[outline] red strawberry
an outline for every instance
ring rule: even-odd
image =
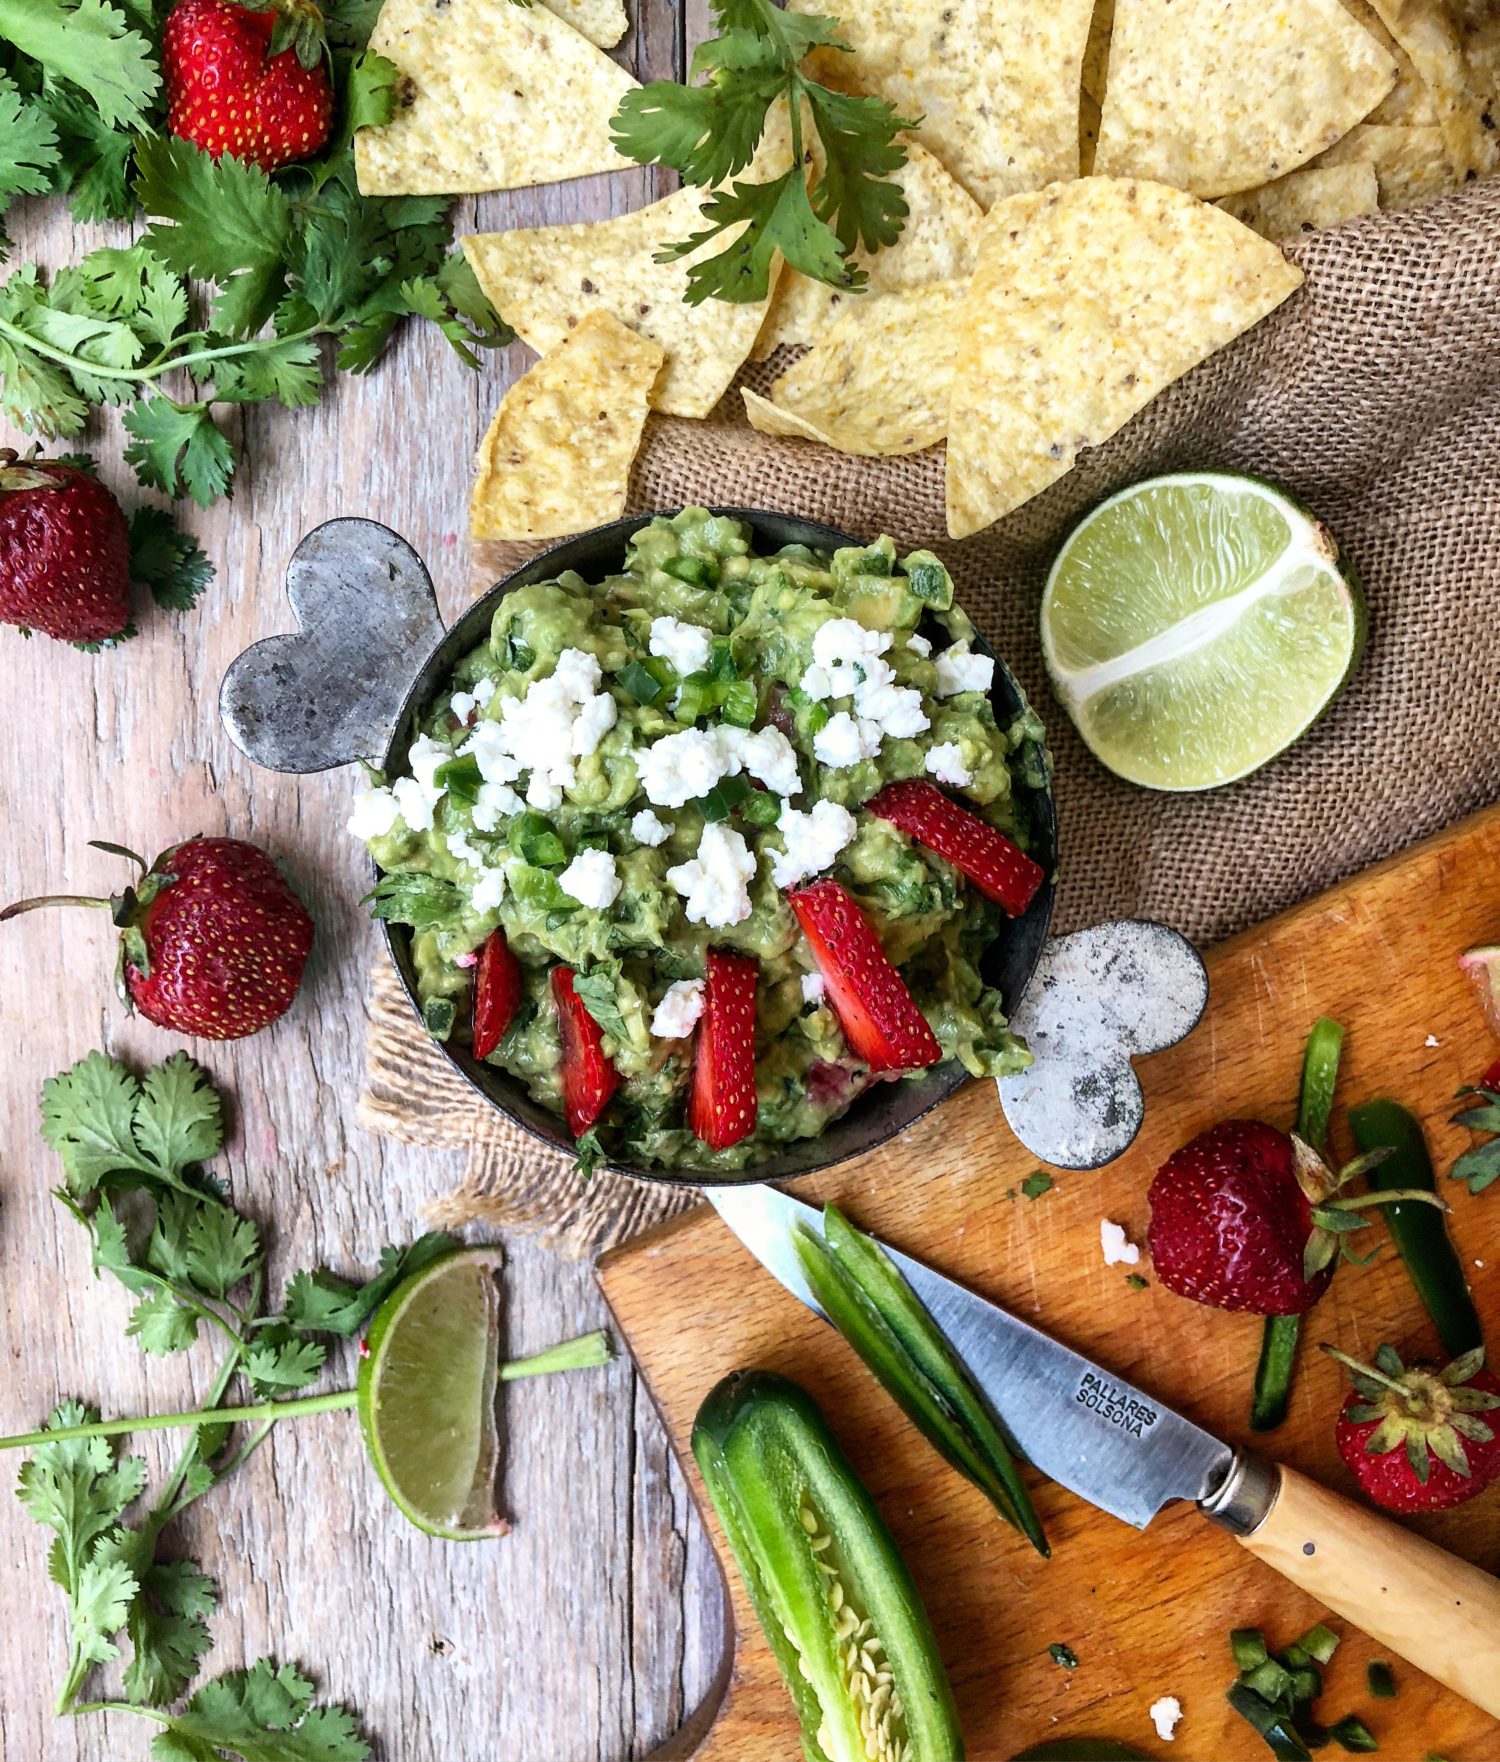
[[[57,639],[83,644],[100,643],[127,633],[129,622],[129,562],[127,524],[111,492],[87,472],[59,462],[40,460],[20,462],[12,449],[0,451],[0,621],[39,630]]]
[[[264,9],[254,10],[230,0],[180,0],[167,18],[162,45],[170,131],[215,158],[227,154],[268,171],[319,153],[329,137],[333,105],[332,89],[323,57],[321,14],[305,0],[267,0]]]
[[[1350,1369],[1354,1389],[1344,1403],[1335,1431],[1340,1455],[1362,1489],[1377,1504],[1402,1514],[1446,1509],[1467,1502],[1500,1477],[1500,1437],[1493,1422],[1479,1416],[1500,1409],[1500,1380],[1483,1368],[1483,1346],[1441,1366],[1416,1365],[1407,1370],[1392,1347],[1383,1344],[1376,1353],[1374,1365],[1365,1365],[1330,1347],[1324,1349]]]
[[[121,933],[117,985],[122,999],[160,1027],[213,1039],[235,1039],[254,1033],[284,1015],[295,997],[313,940],[313,923],[304,906],[267,855],[252,845],[233,839],[199,837],[166,851],[148,870],[142,859],[114,844],[97,846],[132,858],[143,871],[137,883],[112,899],[51,896],[21,902],[0,912],[1,921],[40,905],[69,904],[109,907]]]
[[[523,979],[520,964],[508,945],[503,931],[497,928],[490,933],[483,946],[476,973],[473,1013],[472,1052],[477,1059],[484,1059],[495,1051],[514,1017],[523,996]]]
[[[597,1121],[621,1082],[620,1076],[603,1050],[602,1032],[575,991],[573,971],[561,965],[552,970],[551,984],[558,1012],[561,1042],[564,1113],[575,1138],[583,1136]]]
[[[716,1150],[728,1148],[754,1132],[757,1118],[755,1051],[757,964],[752,958],[710,950],[706,958],[704,1011],[697,1032],[692,1092],[688,1110],[688,1126],[703,1143]]]
[[[1500,1091],[1500,1058],[1497,1058],[1488,1068],[1482,1077],[1479,1086],[1492,1092]]]
[[[1010,916],[1018,916],[1027,909],[1046,877],[1042,868],[988,822],[957,804],[928,780],[914,779],[888,784],[865,804],[869,811],[886,820],[951,863]]]
[[[937,1063],[943,1057],[941,1046],[885,952],[875,932],[849,893],[837,882],[825,879],[787,895],[808,941],[850,1048],[874,1074],[898,1073]]]

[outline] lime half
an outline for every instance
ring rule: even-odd
[[[390,1497],[407,1518],[423,1530],[448,1539],[465,1540],[504,1534],[509,1527],[495,1508],[495,1486],[499,1447],[496,1408],[502,1256],[496,1248],[460,1249],[412,1275],[380,1306],[368,1335],[358,1377],[358,1409],[370,1457]]]
[[[1285,494],[1252,478],[1195,472],[1149,479],[1119,492],[1090,513],[1066,540],[1046,582],[1041,611],[1042,648],[1055,691],[1092,753],[1115,774],[1146,787],[1175,791],[1203,790],[1240,779],[1285,750],[1315,721],[1351,674],[1363,645],[1366,617],[1362,594],[1328,530]]]

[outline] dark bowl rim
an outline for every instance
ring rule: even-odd
[[[639,528],[657,519],[673,519],[688,507],[703,505],[713,516],[743,520],[754,528],[765,522],[791,522],[815,534],[830,550],[869,543],[824,522],[772,509],[685,503],[680,507],[645,511],[563,538],[521,562],[460,612],[417,663],[394,717],[380,762],[385,771],[422,694],[427,695],[426,675],[439,652],[451,644],[462,649],[457,633],[490,625],[496,605],[515,588],[560,572],[539,569],[556,555],[619,535],[623,545]],[[929,1068],[920,1080],[931,1084],[931,1094],[917,1110],[857,1148],[811,1162],[787,1174],[754,1169],[727,1171],[672,1169],[601,1159],[594,1167],[645,1182],[674,1187],[740,1186],[819,1173],[877,1149],[931,1114],[971,1079],[956,1058]],[[1044,732],[1040,746],[1047,781],[1032,793],[1032,812],[1050,843],[1046,877],[1037,897],[1020,922],[1028,920],[1036,944],[1015,997],[1006,1000],[1010,1016],[1034,979],[1055,907],[1058,852],[1052,760]],[[433,1041],[449,1064],[484,1102],[548,1150],[568,1154],[563,1147],[490,1090],[490,1083],[516,1080],[492,1066],[484,1066],[442,1041]],[[410,927],[380,920],[387,950],[419,1027],[427,1031],[410,951]],[[996,661],[997,673],[990,692],[1006,685],[1024,707],[1030,701],[1005,661],[976,627],[975,649]],[[869,1088],[851,1105],[852,1114],[870,1094]],[[788,1144],[821,1142],[791,1139]]]

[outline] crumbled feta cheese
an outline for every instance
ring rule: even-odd
[[[994,672],[993,658],[972,654],[967,642],[954,644],[937,656],[936,664],[937,679],[936,690],[938,697],[946,697],[969,691],[987,691],[991,688]]]
[[[614,698],[605,691],[590,697],[583,704],[572,729],[572,750],[575,755],[588,756],[594,753],[603,737],[616,723],[618,711]]]
[[[1109,1219],[1101,1219],[1100,1226],[1101,1245],[1106,1265],[1136,1265],[1140,1259],[1140,1250],[1138,1246],[1130,1242],[1123,1227]]]
[[[756,859],[741,834],[718,822],[709,822],[704,828],[695,859],[667,870],[667,880],[684,899],[684,909],[690,921],[724,929],[749,917],[752,907],[747,884],[755,875]]]
[[[473,693],[458,691],[452,694],[450,702],[451,713],[462,724],[466,724],[477,706],[477,699]]]
[[[485,833],[496,830],[500,818],[514,816],[523,810],[524,804],[519,794],[506,783],[484,782],[478,789],[471,815],[476,829]]]
[[[879,659],[890,647],[892,638],[889,632],[870,631],[853,618],[833,618],[821,625],[813,637],[812,658],[814,666],[825,671],[831,697],[851,696],[861,684],[888,683],[893,676],[889,666]]]
[[[438,768],[453,758],[454,754],[449,746],[436,742],[426,735],[422,735],[412,744],[408,754],[408,763],[412,774],[432,795],[435,802],[444,791],[435,783],[435,774]]]
[[[691,800],[706,793],[726,774],[733,760],[712,731],[691,728],[659,739],[636,755],[638,778],[649,802],[658,807],[679,808]]]
[[[1165,1742],[1173,1741],[1176,1727],[1183,1717],[1183,1710],[1179,1699],[1173,1695],[1158,1699],[1150,1706],[1149,1715],[1161,1740]]]
[[[801,788],[796,749],[783,732],[770,726],[752,732],[729,724],[719,724],[714,733],[731,764],[726,766],[726,774],[732,774],[742,768],[768,789],[781,796],[795,795]]]
[[[883,731],[878,723],[840,711],[814,736],[814,752],[819,761],[835,769],[846,768],[879,753]]]
[[[599,691],[602,675],[600,664],[592,654],[574,647],[568,647],[560,653],[550,681],[580,704]]]
[[[470,903],[473,910],[480,915],[498,911],[504,897],[507,880],[506,871],[503,867],[485,870],[470,892]]]
[[[563,799],[562,785],[551,781],[542,770],[534,770],[527,786],[525,800],[529,806],[543,812],[552,812],[561,807]]]
[[[558,876],[558,883],[563,892],[591,909],[604,910],[613,904],[622,889],[614,856],[607,851],[586,848],[579,851]]]
[[[896,738],[910,738],[928,729],[932,724],[922,708],[922,695],[915,689],[884,682],[862,688],[856,693],[855,702],[858,715],[879,725],[885,736]]]
[[[963,788],[972,783],[974,773],[964,764],[961,746],[954,742],[946,742],[930,748],[924,756],[924,766],[927,772],[938,781],[956,788]]]
[[[670,616],[654,618],[650,626],[649,653],[667,660],[681,678],[704,669],[709,663],[713,632],[708,628],[686,622]]]
[[[808,812],[797,810],[784,800],[777,824],[786,846],[785,852],[771,852],[772,877],[778,887],[791,887],[807,877],[829,867],[856,835],[857,827],[854,816],[844,807],[829,801],[817,801]]]
[[[402,818],[412,831],[425,831],[433,828],[435,805],[442,792],[434,792],[425,787],[416,777],[400,777],[392,785],[392,793]]]
[[[474,685],[471,693],[480,707],[487,707],[494,696],[497,688],[495,681],[488,677],[481,677]]]
[[[507,736],[502,722],[486,721],[481,724],[459,750],[464,754],[474,756],[482,777],[489,783],[512,784],[521,774],[522,766],[509,750]]]
[[[671,834],[672,828],[649,809],[643,809],[636,813],[631,822],[630,831],[639,843],[655,848],[664,843]]]
[[[821,974],[814,972],[801,975],[801,991],[805,1003],[820,1003],[826,994],[826,984]]]
[[[930,656],[932,648],[930,640],[916,633],[912,633],[906,639],[905,645],[908,650],[923,658]]]
[[[1424,1045],[1428,1048],[1438,1048],[1441,1044],[1439,1038],[1429,1033],[1425,1038]]]
[[[674,982],[668,989],[655,1010],[650,1027],[651,1033],[659,1038],[678,1039],[690,1033],[701,1016],[704,1006],[704,983],[700,978]]]
[[[801,689],[813,701],[825,701],[834,696],[833,686],[829,670],[822,666],[815,664],[808,667],[802,676]]]
[[[471,844],[466,835],[461,832],[448,833],[446,840],[449,853],[474,869],[483,869],[485,865],[484,854]]]
[[[358,790],[353,797],[347,830],[356,837],[364,840],[383,835],[391,830],[399,814],[398,803],[392,789],[381,787]]]

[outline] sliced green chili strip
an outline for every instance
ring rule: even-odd
[[[1254,1628],[1233,1629],[1230,1635],[1230,1645],[1236,1667],[1242,1671],[1252,1670],[1267,1661],[1269,1654],[1262,1631]]]
[[[1285,1715],[1237,1681],[1227,1692],[1228,1703],[1258,1732],[1281,1762],[1311,1762],[1311,1753]]]
[[[1376,1753],[1379,1747],[1375,1737],[1357,1716],[1347,1715],[1329,1728],[1329,1736],[1348,1753]]]
[[[876,1730],[909,1762],[962,1762],[963,1744],[953,1699],[934,1634],[910,1574],[877,1509],[812,1399],[795,1383],[769,1372],[752,1370],[733,1373],[712,1390],[697,1413],[692,1440],[694,1455],[798,1714],[806,1752],[836,1762],[862,1762],[872,1752],[860,1719],[874,1707]]]
[[[1000,1514],[1022,1532],[1043,1557],[1051,1557],[1045,1534],[1002,1428],[920,1301],[879,1244],[853,1227],[834,1206],[825,1207],[823,1236],[800,1225],[795,1233],[797,1251],[810,1285],[839,1332],[942,1456],[990,1497]]]
[[[1324,1016],[1315,1022],[1306,1046],[1300,1084],[1297,1134],[1313,1148],[1324,1155],[1344,1036],[1343,1027]],[[1256,1371],[1250,1424],[1253,1432],[1276,1430],[1286,1417],[1301,1328],[1301,1315],[1267,1317],[1265,1322],[1260,1356]]]
[[[1423,1203],[1398,1202],[1382,1207],[1390,1232],[1417,1293],[1433,1319],[1449,1357],[1457,1357],[1483,1343],[1483,1334],[1461,1264],[1449,1238],[1441,1209]],[[1393,1153],[1368,1175],[1371,1190],[1418,1189],[1436,1192],[1434,1173],[1421,1126],[1412,1114],[1391,1099],[1381,1098],[1351,1109],[1349,1119],[1357,1143],[1363,1152],[1389,1146]]]
[[[1390,1699],[1396,1697],[1397,1691],[1393,1673],[1390,1666],[1384,1659],[1374,1659],[1367,1664],[1367,1687],[1372,1698]]]

